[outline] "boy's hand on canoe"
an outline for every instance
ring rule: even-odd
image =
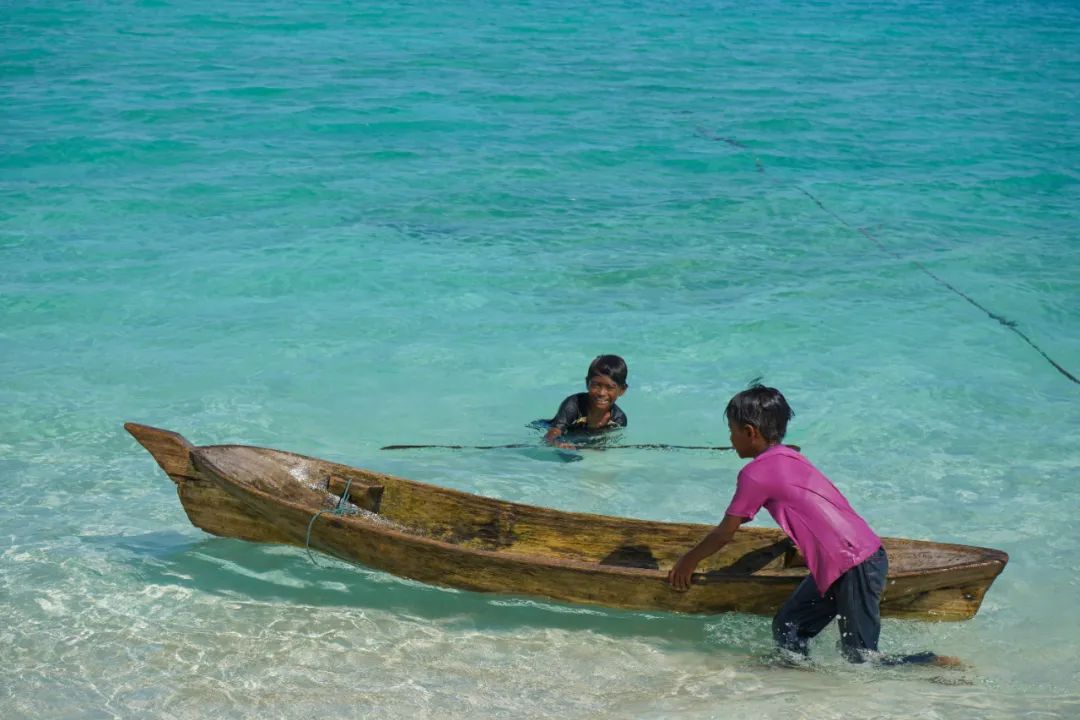
[[[685,591],[689,589],[692,583],[692,575],[699,562],[705,558],[714,554],[724,547],[732,538],[740,526],[750,519],[735,515],[725,514],[724,518],[719,525],[714,528],[694,547],[680,557],[668,574],[668,582],[676,591]]]
[[[674,590],[682,592],[688,590],[692,583],[692,576],[697,564],[695,560],[691,559],[688,555],[683,555],[675,564],[668,574],[667,580]]]

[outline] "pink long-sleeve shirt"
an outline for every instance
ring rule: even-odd
[[[752,519],[763,505],[805,557],[811,574],[821,595],[845,572],[871,556],[881,545],[880,539],[854,510],[836,487],[800,453],[783,445],[775,445],[762,452],[739,472],[736,491],[726,514]]]

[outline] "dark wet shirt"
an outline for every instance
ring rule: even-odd
[[[550,426],[559,428],[562,433],[587,433],[602,432],[610,429],[627,426],[627,417],[616,404],[612,403],[610,411],[610,419],[608,425],[603,428],[588,428],[588,417],[589,398],[588,393],[583,392],[567,397],[561,404],[554,418],[550,419]]]

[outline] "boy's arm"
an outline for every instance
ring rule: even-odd
[[[557,440],[564,433],[564,429],[580,414],[576,395],[570,395],[560,405],[555,416],[551,421],[551,426],[546,433],[544,439],[546,443],[562,448],[575,449],[571,444]]]
[[[557,440],[562,434],[562,429],[558,427],[551,427],[546,433],[544,439],[546,443],[565,449],[576,449],[574,445],[566,442],[561,442]]]
[[[701,560],[715,553],[725,546],[733,537],[739,526],[748,520],[748,518],[727,514],[718,526],[711,531],[694,547],[683,555],[675,564],[668,574],[668,581],[675,590],[684,591],[690,588],[693,572]]]

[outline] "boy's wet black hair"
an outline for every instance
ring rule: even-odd
[[[780,390],[755,383],[745,390],[734,395],[726,406],[725,415],[728,421],[738,426],[749,425],[756,427],[766,441],[777,444],[785,437],[787,424],[794,414]]]
[[[603,375],[610,378],[622,388],[627,388],[626,382],[628,370],[625,362],[620,356],[614,355],[598,355],[591,363],[587,372],[586,381],[597,375]]]

